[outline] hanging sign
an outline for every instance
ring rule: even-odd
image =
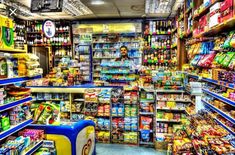
[[[53,21],[49,20],[45,20],[43,24],[43,27],[42,28],[44,33],[47,38],[51,38],[54,37],[56,28],[55,29],[55,25]]]

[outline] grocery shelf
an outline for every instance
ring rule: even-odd
[[[130,130],[124,129],[125,132],[139,132],[136,130]]]
[[[201,79],[201,77],[197,75],[192,74],[188,74],[189,79],[190,78],[193,78],[197,80]]]
[[[162,107],[158,107],[155,109],[160,110],[165,110],[178,111],[185,111],[185,108],[174,108]]]
[[[26,77],[20,77],[12,78],[0,79],[0,85],[4,85],[17,83],[24,82],[31,80],[38,79],[42,78],[42,75],[36,75],[38,76]]]
[[[233,101],[227,98],[215,93],[210,91],[206,89],[202,89],[204,93],[208,94],[208,95],[212,96],[217,99],[219,99],[219,100],[224,102],[234,107],[235,107],[235,101]]]
[[[211,6],[212,7],[215,3],[223,1],[221,0],[215,0],[214,2],[210,4],[206,7],[199,13],[193,16],[194,21],[196,19],[198,19],[209,12]]]
[[[166,100],[158,99],[157,100],[157,101],[168,102],[182,102],[191,103],[193,101],[189,100],[172,100],[164,99]]]
[[[216,112],[228,120],[232,123],[235,124],[235,119],[230,116],[226,113],[214,106],[208,102],[202,99],[202,101],[205,105],[207,107],[212,110]]]
[[[154,113],[152,112],[139,112],[140,115],[154,115]]]
[[[148,33],[144,34],[145,36],[152,35],[154,36],[159,35],[157,36],[163,35],[167,35],[167,36],[172,34],[170,33],[166,33],[162,34],[164,33],[160,34],[156,33],[157,32],[151,32],[153,33]]]
[[[72,101],[85,101],[85,99],[75,99]]]
[[[70,100],[58,99],[34,99],[31,101],[68,101]]]
[[[138,88],[142,89],[147,92],[155,92],[155,90],[151,88],[140,87]]]
[[[158,89],[157,91],[156,89],[156,92],[163,93],[169,93],[167,92],[172,93],[184,93],[186,91],[182,90],[165,90],[161,89],[163,90]]]
[[[110,131],[110,129],[96,129],[94,130],[101,131]]]
[[[160,135],[169,136],[173,136],[173,134],[167,133],[156,133],[156,135]]]
[[[93,59],[115,59],[119,57],[117,57],[93,57]]]
[[[0,140],[2,140],[7,137],[20,130],[32,123],[34,121],[31,119],[24,121],[16,125],[12,126],[7,130],[2,132],[0,132]]]
[[[202,78],[202,81],[204,81],[218,85],[223,86],[228,88],[233,89],[235,90],[235,84],[233,83],[224,82],[224,81],[215,80],[207,78]]]
[[[192,91],[186,90],[186,93],[190,94],[192,96],[200,96],[204,94],[199,92],[197,93],[193,92],[195,93],[190,92]]]
[[[21,104],[32,100],[32,97],[25,97],[25,98],[11,102],[3,105],[0,105],[0,112],[4,111],[8,109],[10,109],[16,106]]]
[[[94,44],[112,44],[125,43],[138,43],[141,41],[119,41],[117,42],[91,42]]]
[[[233,28],[235,23],[235,16],[231,18],[230,19],[215,26],[211,28],[207,31],[201,33],[193,37],[195,38],[199,38],[207,36],[212,36],[219,33],[225,31],[223,30],[227,30]]]
[[[152,142],[144,142],[140,141],[139,144],[144,145],[154,145],[154,143]]]
[[[144,129],[139,129],[139,131],[144,131]],[[151,134],[152,132],[153,134],[153,130],[149,130]]]
[[[135,80],[136,79],[128,80],[119,80],[115,79],[117,80],[105,80],[110,82],[113,83],[127,83]]]
[[[122,116],[113,115],[110,117],[118,117],[116,118],[121,117],[126,117],[124,115]]]
[[[104,118],[108,117],[109,118],[111,116],[104,116],[98,115],[95,117],[104,117]],[[115,117],[115,116],[114,115],[114,117]]]
[[[13,49],[0,48],[0,51],[3,52],[16,53],[27,53],[27,50]]]
[[[167,120],[169,119],[156,119],[157,122],[168,122],[177,123],[181,122],[180,118],[179,120],[173,119]]]
[[[231,129],[218,119],[216,118],[214,118],[215,121],[229,132],[233,135],[235,136],[235,131],[234,133]]]
[[[121,72],[121,71],[117,73],[113,72],[101,72],[101,74],[134,74],[136,72]]]
[[[141,99],[140,102],[155,102],[155,100],[153,99],[147,100],[149,99]]]
[[[187,110],[185,110],[186,114],[189,115],[193,115]]]
[[[27,149],[20,153],[23,155],[30,155],[37,151],[43,144],[43,140],[40,141],[36,143],[36,144],[32,146],[28,149]]]

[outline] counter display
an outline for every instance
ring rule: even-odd
[[[95,126],[94,122],[87,120],[81,120],[83,121],[65,123],[61,125],[57,126],[47,125],[34,125],[29,126],[29,128],[38,129],[44,130],[46,139],[55,142],[55,144],[57,155],[95,155]]]

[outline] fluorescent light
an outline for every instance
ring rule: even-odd
[[[90,3],[93,5],[103,5],[104,3],[104,1],[100,0],[94,0]]]

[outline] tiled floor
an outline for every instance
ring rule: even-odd
[[[102,144],[98,143],[96,146],[96,149],[97,155],[166,155],[166,152],[161,152],[157,151],[153,148],[140,147],[136,146],[125,145],[117,144]]]

